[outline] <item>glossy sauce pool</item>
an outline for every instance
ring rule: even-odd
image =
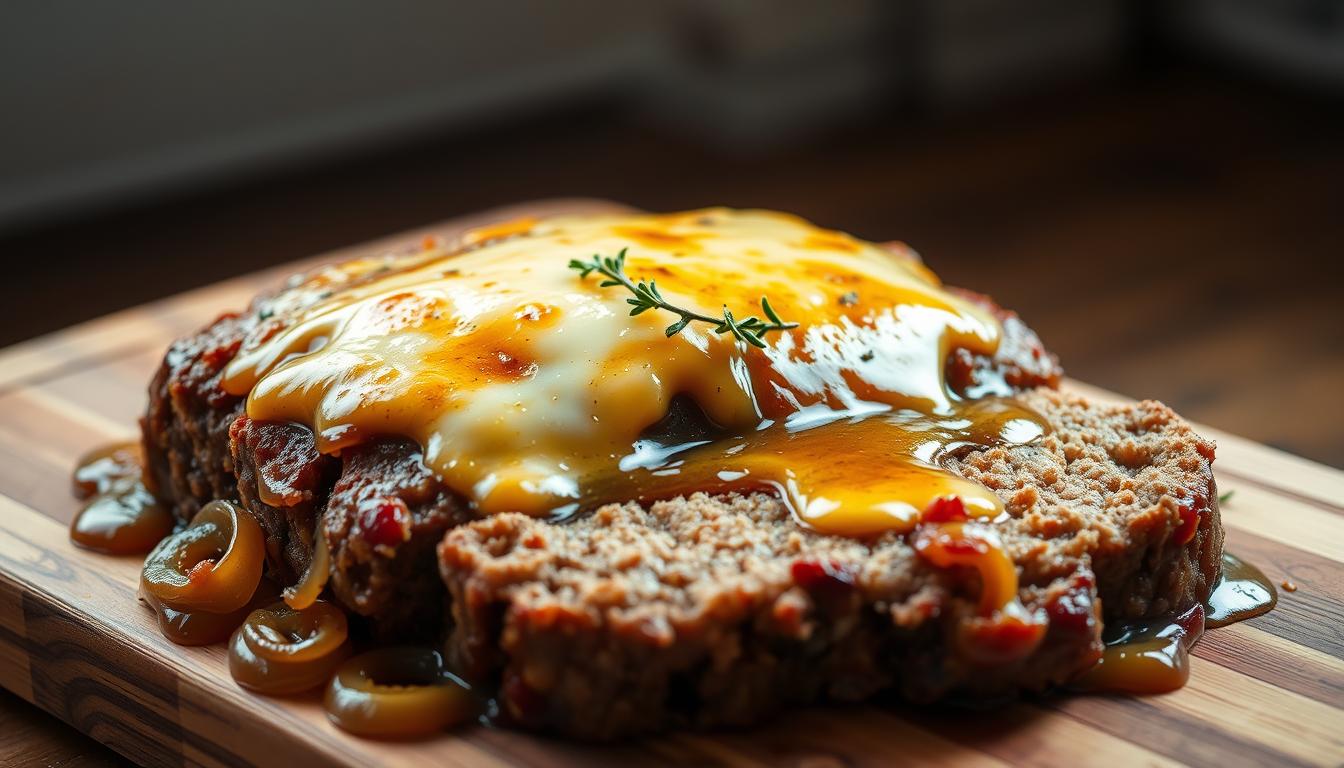
[[[1071,685],[1077,690],[1104,693],[1153,694],[1180,689],[1187,682],[1190,670],[1189,653],[1206,630],[1245,620],[1269,612],[1277,603],[1277,594],[1272,583],[1260,570],[1229,553],[1223,552],[1221,576],[1208,600],[1170,618],[1105,627],[1106,648],[1096,666],[1081,675]]]
[[[868,537],[888,531],[909,532],[932,499],[958,497],[970,518],[993,518],[1002,508],[983,499],[985,488],[943,470],[942,463],[960,449],[1002,445],[1025,445],[1040,439],[1049,429],[1039,415],[1006,399],[988,398],[964,403],[947,415],[907,410],[852,416],[827,411],[828,422],[802,429],[774,423],[746,433],[719,435],[709,426],[680,427],[679,434],[640,440],[620,463],[620,471],[581,480],[586,507],[627,499],[643,503],[699,492],[714,493],[765,491],[777,494],[802,524],[828,534]],[[683,421],[705,423],[692,416]]]
[[[143,462],[140,446],[134,443],[118,443],[90,452],[79,460],[72,479],[76,497],[85,500],[85,504],[73,519],[70,528],[70,539],[83,548],[113,555],[145,554],[173,529],[174,522],[171,515],[146,487],[143,481]]]

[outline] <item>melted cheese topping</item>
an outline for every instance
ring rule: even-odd
[[[1035,414],[998,400],[963,402],[947,389],[943,375],[950,348],[993,355],[1002,329],[985,310],[942,289],[936,277],[909,252],[895,252],[782,214],[716,209],[669,215],[567,217],[512,222],[469,233],[447,250],[429,242],[420,254],[360,260],[324,270],[280,297],[274,320],[249,339],[224,374],[226,391],[248,395],[247,412],[252,419],[299,422],[313,428],[320,452],[335,453],[378,435],[407,436],[422,445],[425,464],[483,514],[510,510],[543,515],[612,500],[660,498],[696,490],[776,489],[806,524],[829,532],[857,534],[907,528],[931,499],[957,494],[973,515],[995,515],[1002,507],[993,493],[938,468],[940,459],[958,446],[1030,441],[1046,429]],[[670,338],[664,331],[678,316],[658,309],[630,317],[629,292],[568,269],[568,262],[624,250],[631,279],[654,279],[667,302],[717,317],[726,305],[739,318],[758,313],[762,296],[797,329],[767,334],[767,349],[756,349],[697,321]],[[679,395],[694,401],[711,425],[658,441],[647,438]]]

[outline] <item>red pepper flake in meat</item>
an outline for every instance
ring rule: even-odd
[[[800,560],[794,562],[791,567],[791,576],[795,584],[809,593],[823,598],[839,598],[847,596],[855,589],[855,575],[851,567],[834,561]]]
[[[226,344],[211,347],[203,352],[199,358],[200,362],[212,370],[221,369],[235,357],[241,346],[241,339],[236,339]]]
[[[1038,647],[1045,635],[1047,624],[1030,616],[1019,616],[999,613],[990,619],[973,619],[963,626],[960,638],[960,649],[964,657],[975,663],[994,666],[1012,662],[1027,657]]]
[[[1046,605],[1046,611],[1052,627],[1057,627],[1079,633],[1089,633],[1095,628],[1098,613],[1093,595],[1095,582],[1092,576],[1086,573],[1079,573],[1072,576],[1066,590],[1057,596]]]
[[[409,538],[409,511],[405,503],[399,499],[393,498],[379,501],[363,512],[361,523],[364,539],[374,546],[396,547]]]
[[[1207,498],[1199,494],[1194,494],[1191,498],[1183,499],[1178,502],[1180,521],[1173,535],[1176,543],[1180,546],[1185,546],[1194,538],[1199,526],[1203,510],[1207,508],[1208,503]]]
[[[935,498],[922,512],[920,518],[922,522],[936,523],[949,522],[963,522],[969,519],[963,502],[960,497],[953,496]]]

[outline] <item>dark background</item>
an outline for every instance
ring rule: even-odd
[[[718,204],[779,208],[873,240],[904,239],[947,281],[988,292],[1034,325],[1074,377],[1137,397],[1158,397],[1193,418],[1338,466],[1344,466],[1344,328],[1338,296],[1344,246],[1344,4],[1336,2],[1189,3],[1183,16],[1158,3],[835,3],[844,20],[797,0],[728,17],[689,1],[661,20],[640,21],[642,34],[666,37],[689,74],[679,81],[594,78],[580,87],[543,85],[504,102],[398,119],[333,138],[303,136],[251,155],[228,152],[228,113],[211,114],[213,153],[160,173],[130,171],[93,191],[79,187],[82,159],[62,179],[75,181],[26,206],[22,172],[41,145],[19,158],[25,137],[7,139],[11,210],[0,210],[0,344],[8,344],[221,278],[495,205],[551,196],[597,196],[660,211]],[[159,109],[170,115],[267,91],[264,77],[204,96],[196,89],[145,92],[155,81],[148,65],[137,80],[102,80],[103,98],[71,135],[65,156],[111,140],[125,111]],[[38,104],[43,56],[35,54],[9,82],[16,99]],[[435,76],[492,83],[489,59]],[[635,39],[631,20],[618,22],[603,46]],[[321,82],[356,76],[356,63],[324,73]],[[501,62],[526,54],[495,37]],[[196,129],[188,124],[156,140],[163,147]],[[63,127],[27,115],[34,134]]]

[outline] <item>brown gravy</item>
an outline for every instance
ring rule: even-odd
[[[776,493],[802,525],[827,534],[867,537],[889,531],[910,532],[931,499],[959,497],[970,518],[992,519],[1002,507],[984,499],[988,489],[943,470],[942,462],[961,448],[1030,444],[1050,429],[1041,416],[1007,399],[986,398],[959,402],[947,413],[926,413],[909,409],[856,416],[827,411],[828,423],[800,428],[777,422],[747,433],[717,434],[684,401],[675,404],[672,421],[683,422],[663,429],[666,437],[640,440],[620,463],[621,472],[597,474],[581,483],[588,506],[629,499],[644,503],[697,492],[716,493],[763,491]],[[883,473],[874,473],[873,466],[883,466]]]
[[[1216,628],[1264,614],[1277,604],[1277,593],[1273,584],[1261,570],[1230,553],[1224,552],[1222,556],[1222,569],[1220,579],[1205,605],[1207,627]]]
[[[92,451],[79,460],[72,478],[75,496],[87,501],[71,522],[70,537],[74,543],[84,548],[112,555],[145,554],[175,527],[172,516],[146,487],[143,481],[143,460],[140,447],[137,443],[118,443]]]
[[[1164,693],[1184,687],[1189,675],[1189,653],[1206,629],[1219,627],[1264,614],[1276,606],[1277,594],[1273,585],[1261,571],[1226,551],[1222,556],[1222,573],[1206,603],[1196,605],[1175,617],[1120,625],[1105,632],[1106,647],[1096,665],[1074,680],[1071,687],[1088,692],[1142,694]]]

